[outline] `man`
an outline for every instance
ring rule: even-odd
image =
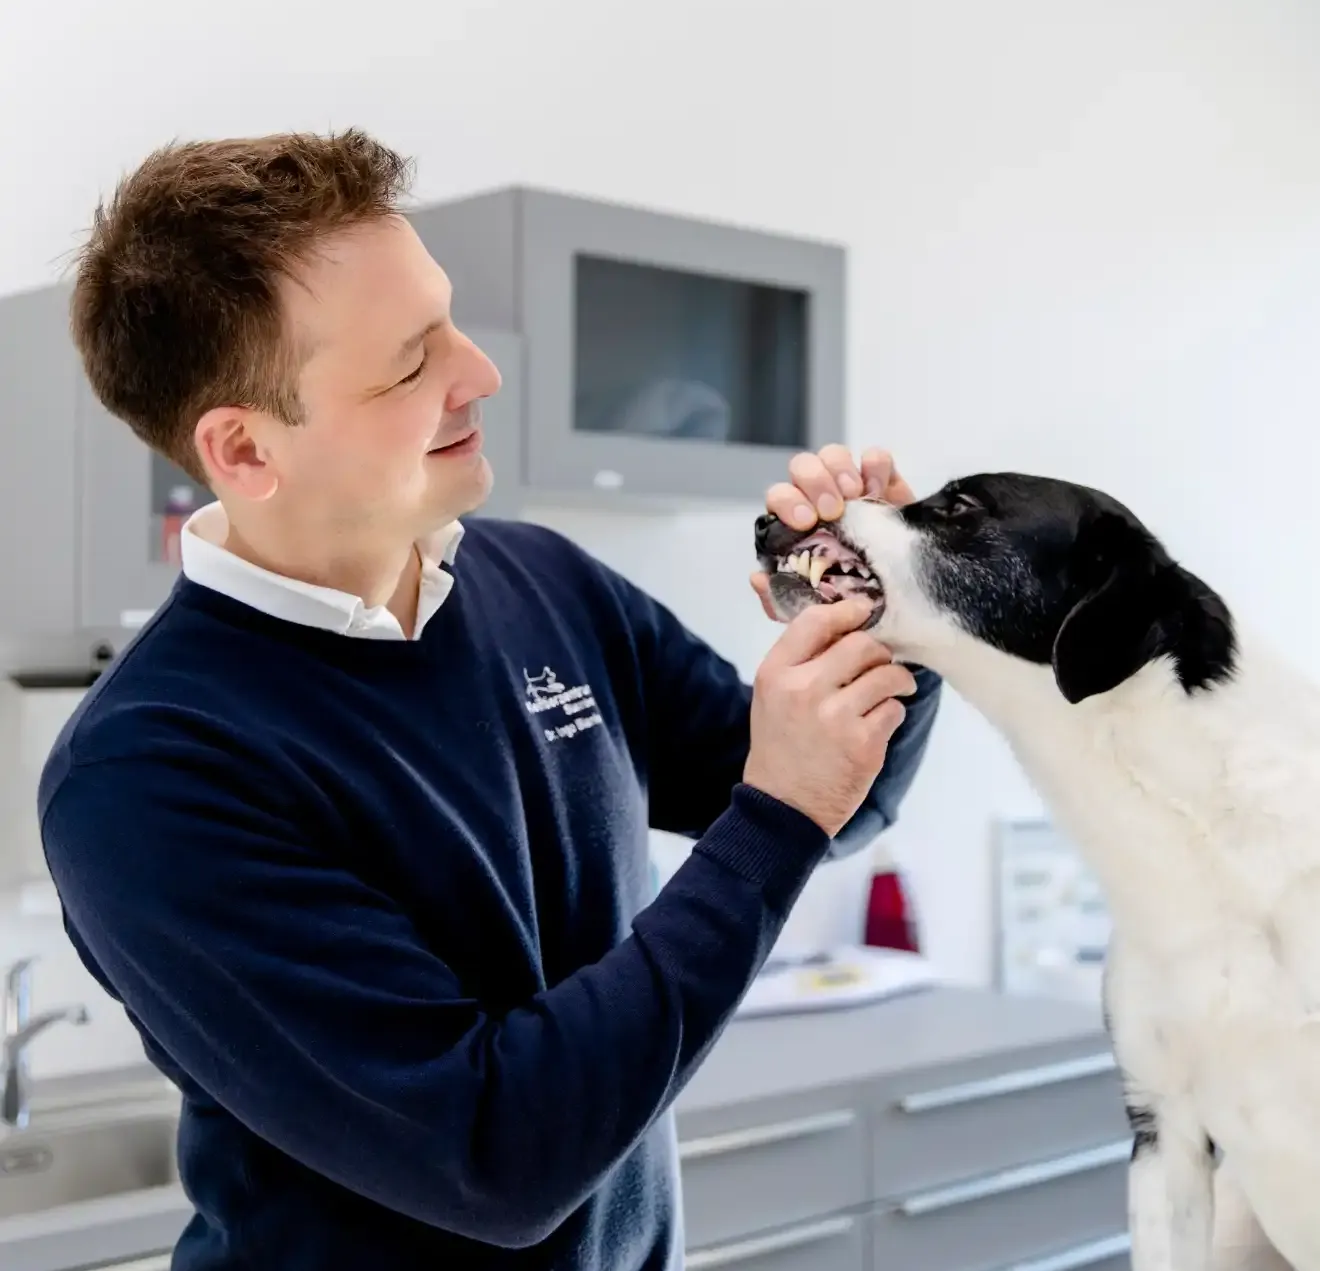
[[[448,279],[397,211],[407,166],[371,138],[355,132],[170,147],[150,157],[99,211],[77,274],[71,324],[91,385],[109,410],[218,494],[183,533],[183,576],[168,601],[90,692],[52,752],[39,789],[44,842],[72,939],[93,975],[129,1012],[153,1061],[184,1092],[179,1167],[196,1211],[175,1252],[175,1269],[508,1268],[652,1271],[681,1266],[681,1225],[670,1105],[734,1012],[810,872],[829,850],[856,847],[893,819],[935,713],[936,681],[897,666],[859,627],[866,607],[824,606],[789,625],[759,670],[755,692],[663,607],[557,534],[530,525],[457,519],[481,505],[489,485],[476,405],[499,388],[499,372],[452,322]],[[801,461],[772,504],[784,511],[858,492],[863,477],[899,500],[911,495],[878,455],[860,471],[836,448]],[[653,900],[648,893],[647,824],[696,838],[692,856]]]

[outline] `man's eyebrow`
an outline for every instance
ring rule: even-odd
[[[425,338],[448,323],[450,317],[446,316],[436,319],[404,341],[399,347],[393,359],[393,365],[403,362],[421,346]]]
[[[422,344],[427,336],[451,322],[452,286],[450,286],[441,314],[403,342],[396,353],[392,364],[396,365],[408,359]]]

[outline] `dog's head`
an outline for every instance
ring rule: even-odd
[[[1181,686],[1190,693],[1232,676],[1236,645],[1231,617],[1220,597],[1176,563],[1129,510],[1102,492],[1058,480],[1014,474],[988,474],[964,478],[901,510],[872,500],[850,500],[842,517],[803,535],[770,516],[758,518],[755,539],[760,566],[770,575],[772,600],[781,617],[790,618],[809,605],[860,593],[874,600],[871,630],[899,656],[940,669],[970,639],[1023,661],[1051,667],[1060,692],[1070,703],[1107,692],[1153,661],[1167,659]]]

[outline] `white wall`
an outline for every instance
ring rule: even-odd
[[[361,124],[419,158],[419,196],[431,199],[516,180],[842,240],[852,247],[848,439],[891,446],[919,489],[976,467],[1013,467],[1090,480],[1129,500],[1192,563],[1307,666],[1320,668],[1311,576],[1320,545],[1312,499],[1320,415],[1320,10],[1309,0],[999,0],[817,0],[812,4],[745,0],[394,0],[178,5],[156,0],[66,0],[24,8],[0,38],[0,292],[48,281],[87,223],[96,197],[148,149],[168,138]],[[916,878],[933,954],[950,975],[980,982],[990,971],[988,821],[1036,807],[1017,770],[985,727],[951,700],[896,840]],[[582,512],[544,514],[659,594],[749,672],[774,636],[747,589],[749,509],[742,515],[608,521]]]

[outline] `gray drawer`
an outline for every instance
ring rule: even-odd
[[[1109,1051],[1096,1051],[1060,1058],[1036,1058],[1009,1069],[916,1074],[886,1092],[873,1118],[873,1192],[875,1199],[889,1199],[977,1174],[1056,1156],[1110,1141],[1129,1133],[1120,1079]]]
[[[1046,1271],[1060,1252],[1103,1240],[1126,1230],[1128,1141],[1120,1140],[1110,1145],[974,1178],[953,1186],[913,1192],[896,1205],[878,1211],[873,1220],[874,1271],[1007,1271],[1042,1265]]]
[[[994,1271],[1131,1271],[1130,1254],[1130,1239],[1124,1231],[1107,1237],[1075,1243],[1049,1254],[997,1268]]]
[[[868,1202],[867,1135],[864,1113],[852,1106],[824,1105],[819,1101],[785,1101],[754,1111],[743,1109],[737,1122],[723,1116],[709,1129],[709,1121],[695,1137],[686,1129],[679,1145],[683,1204],[688,1249],[742,1238],[768,1229],[816,1219]]]
[[[849,1215],[837,1215],[832,1217],[799,1224],[736,1241],[723,1242],[687,1251],[684,1271],[866,1271],[865,1223],[863,1219]]]

